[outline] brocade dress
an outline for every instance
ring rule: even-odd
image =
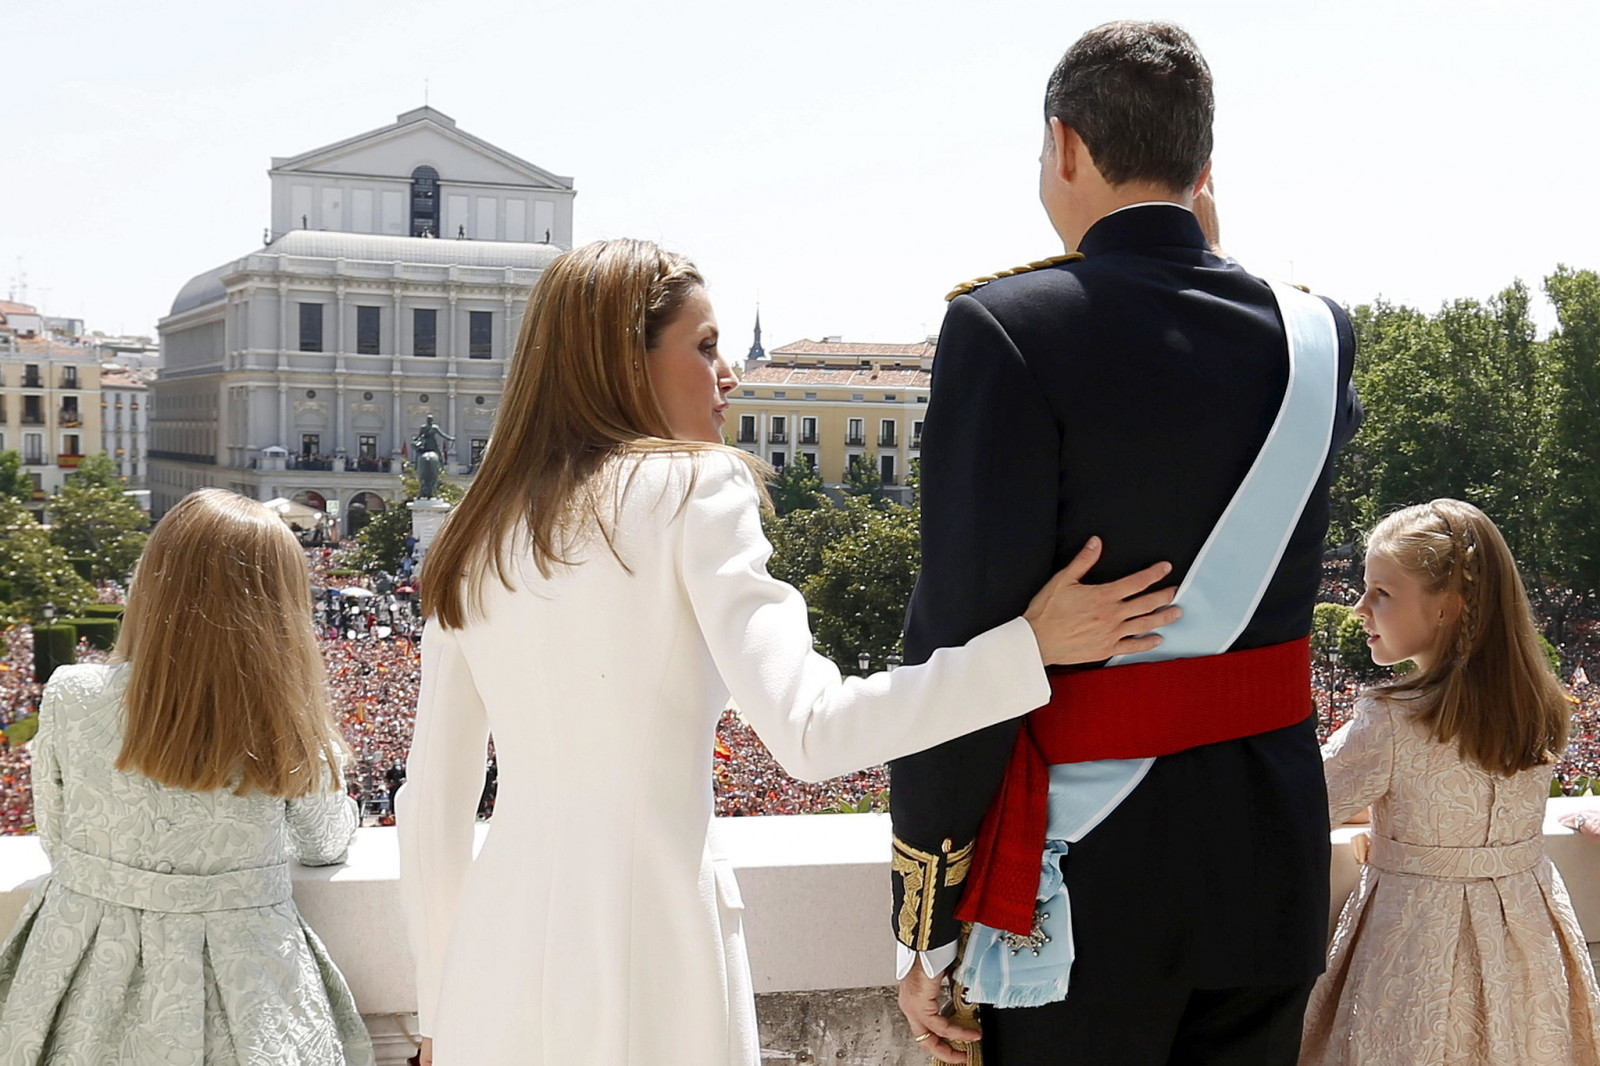
[[[365,1066],[374,1062],[370,1041],[346,982],[291,900],[289,858],[313,865],[342,862],[358,822],[354,802],[336,791],[292,801],[270,796],[182,791],[115,768],[124,733],[127,665],[59,667],[45,688],[31,759],[38,835],[52,865],[0,949],[0,1066],[104,1066],[115,1063],[190,1066]]]
[[[1504,778],[1461,758],[1455,746],[1434,742],[1399,701],[1369,698],[1358,701],[1354,719],[1331,737],[1323,749],[1331,822],[1335,827],[1371,804],[1372,848],[1356,889],[1343,908],[1331,943],[1327,970],[1314,987],[1306,1015],[1301,1063],[1322,1066],[1592,1066],[1600,1062],[1600,996],[1590,958],[1562,879],[1544,850],[1542,828],[1552,769],[1543,764]]]

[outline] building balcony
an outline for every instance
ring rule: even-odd
[[[42,379],[38,374],[24,374],[21,383],[21,387],[37,389],[44,387]]]
[[[864,446],[865,439],[863,434],[847,434],[846,446],[857,447]]]
[[[891,474],[889,475],[880,475],[880,482],[883,487],[893,487],[899,485],[899,480],[896,475]]]
[[[47,457],[42,454],[25,454],[22,461],[24,466],[40,466],[49,465],[49,461]]]
[[[878,447],[892,448],[896,446],[896,435],[892,434],[880,434],[878,441]]]
[[[769,433],[768,438],[768,443],[777,444],[787,443],[788,437],[788,433],[781,431],[774,431]]]
[[[81,415],[77,409],[63,409],[58,415],[57,424],[64,428],[76,428],[82,425]]]
[[[320,471],[331,472],[334,468],[334,460],[330,457],[315,457],[291,455],[286,459],[286,469],[305,471]]]
[[[741,430],[738,435],[737,442],[743,444],[753,444],[757,442],[757,437],[754,431],[749,431]]]
[[[392,461],[388,458],[360,457],[347,463],[347,470],[362,472],[390,473]]]
[[[84,457],[82,454],[59,454],[56,458],[56,465],[63,469],[75,469],[79,467]]]
[[[45,424],[44,415],[36,413],[32,414],[25,412],[21,416],[20,422],[24,425],[39,425],[41,426]]]
[[[921,446],[921,436],[917,435],[911,439],[910,448],[913,450],[919,450]]]
[[[818,434],[814,432],[802,432],[797,442],[802,445],[818,445]]]
[[[715,845],[734,867],[744,905],[742,919],[767,1062],[869,1062],[895,1066],[923,1066],[927,1061],[893,1006],[895,948],[890,933],[889,816],[869,815],[718,818],[713,827]],[[415,1034],[414,968],[398,899],[396,842],[393,828],[361,829],[345,865],[293,869],[294,901],[344,974],[373,1035],[379,1064],[397,1066],[414,1052],[406,1034]],[[1595,806],[1594,798],[1550,799],[1545,822],[1546,847],[1568,887],[1577,917],[1593,952],[1600,937],[1600,846],[1556,824],[1558,813]],[[29,894],[50,868],[35,837],[0,837],[0,938],[13,926]],[[1344,827],[1332,832],[1330,925],[1360,876],[1349,842],[1360,830]],[[812,1019],[807,1027],[793,1024],[801,1011]],[[488,826],[479,824],[479,844]]]

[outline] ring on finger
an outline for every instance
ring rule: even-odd
[[[934,1035],[930,1030],[918,1036],[914,1037],[914,1041],[919,1043],[930,1038]]]

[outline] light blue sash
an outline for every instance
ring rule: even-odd
[[[1179,587],[1175,601],[1184,608],[1184,617],[1162,630],[1163,643],[1152,651],[1114,657],[1107,666],[1221,654],[1229,649],[1253,616],[1322,471],[1329,452],[1338,396],[1338,338],[1333,316],[1321,299],[1272,281],[1271,288],[1285,326],[1289,365],[1288,383],[1279,412],[1256,459]],[[1154,758],[1060,764],[1050,768],[1049,816],[1034,928],[1028,938],[974,924],[955,975],[965,987],[967,1001],[1007,1007],[1036,1006],[1066,998],[1075,953],[1069,900],[1061,872],[1061,857],[1126,799],[1148,773]]]

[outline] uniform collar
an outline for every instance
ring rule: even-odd
[[[1182,206],[1166,202],[1140,203],[1119,209],[1104,216],[1091,226],[1081,241],[1078,250],[1086,256],[1155,247],[1181,247],[1208,250],[1210,246],[1194,214]]]

